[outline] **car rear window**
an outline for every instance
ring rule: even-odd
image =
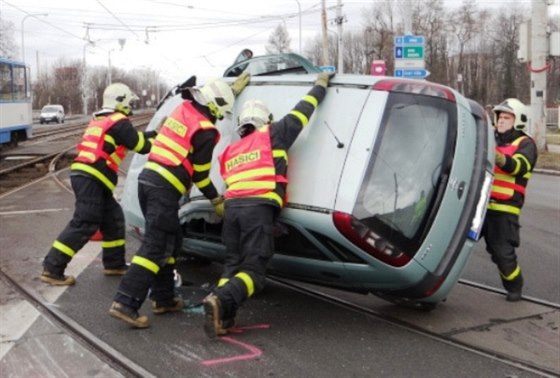
[[[453,149],[456,133],[456,104],[440,98],[391,92],[368,167],[352,215],[369,228],[377,238],[376,244],[390,244],[411,257],[415,254],[425,236],[425,232],[438,208],[453,158]]]

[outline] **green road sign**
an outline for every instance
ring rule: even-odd
[[[424,57],[424,46],[404,46],[403,49],[403,58],[408,58],[412,59],[412,58],[416,59],[420,59]]]

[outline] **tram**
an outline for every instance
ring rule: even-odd
[[[0,57],[0,146],[17,146],[18,141],[23,141],[29,139],[32,134],[32,105],[30,79],[29,69],[25,63]]]

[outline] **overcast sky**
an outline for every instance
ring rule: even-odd
[[[299,13],[301,8],[301,30],[302,46],[320,32],[321,25],[320,18],[321,0],[90,0],[0,0],[1,17],[14,23],[15,39],[21,50],[23,24],[26,63],[31,65],[32,73],[35,78],[38,60],[40,68],[63,57],[70,59],[86,59],[88,65],[108,65],[110,55],[112,66],[124,69],[146,66],[158,70],[170,85],[183,80],[193,73],[202,78],[220,76],[243,48],[251,48],[257,55],[265,53],[264,47],[270,35],[280,22],[284,22],[291,38],[292,51],[299,52]],[[388,0],[343,1],[344,30],[360,29],[363,23],[362,12],[373,4]],[[529,6],[531,0],[485,0],[478,3],[485,7],[517,3]],[[332,20],[336,15],[337,0],[327,0],[328,18]],[[459,6],[462,0],[445,0],[447,6]],[[94,46],[87,46],[86,39],[95,42]],[[554,5],[559,8],[560,0],[553,0]],[[125,42],[122,50],[118,40]],[[331,24],[329,28],[336,31],[336,26]]]

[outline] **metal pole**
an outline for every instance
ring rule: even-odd
[[[302,52],[302,20],[301,5],[299,1],[300,0],[294,0],[296,1],[298,6],[299,24],[299,53],[301,56]]]
[[[93,41],[89,41],[84,45],[83,50],[83,70],[82,87],[83,109],[83,114],[85,115],[88,113],[87,108],[87,99],[88,101],[86,84],[87,82],[87,73],[86,54],[86,50],[88,46],[93,45]]]
[[[328,50],[329,48],[327,30],[326,1],[327,0],[322,0],[322,10],[321,14],[322,24],[322,65],[327,65],[329,60],[329,52]]]
[[[111,85],[112,83],[112,78],[111,69],[112,71],[111,64],[111,52],[115,50],[111,49],[108,53],[108,85]]]
[[[546,140],[545,136],[546,130],[546,120],[545,107],[547,82],[546,78],[547,72],[547,65],[546,58],[548,54],[547,19],[547,0],[532,0],[532,7],[531,38],[531,59],[529,63],[529,67],[531,72],[531,106],[529,127],[529,131],[534,137],[539,151],[544,151],[546,147]]]
[[[343,18],[341,10],[342,7],[341,0],[338,0],[337,9],[337,17],[336,19],[338,35],[337,38],[338,44],[337,42],[338,58],[338,73],[342,74],[344,72],[343,61],[344,50],[343,43],[343,33],[342,28]]]
[[[25,16],[23,18],[21,22],[21,36],[22,56],[22,60],[25,64],[25,57],[24,38],[24,23],[27,18],[30,17],[44,16],[48,16],[48,13],[35,13],[33,14],[28,14]]]

